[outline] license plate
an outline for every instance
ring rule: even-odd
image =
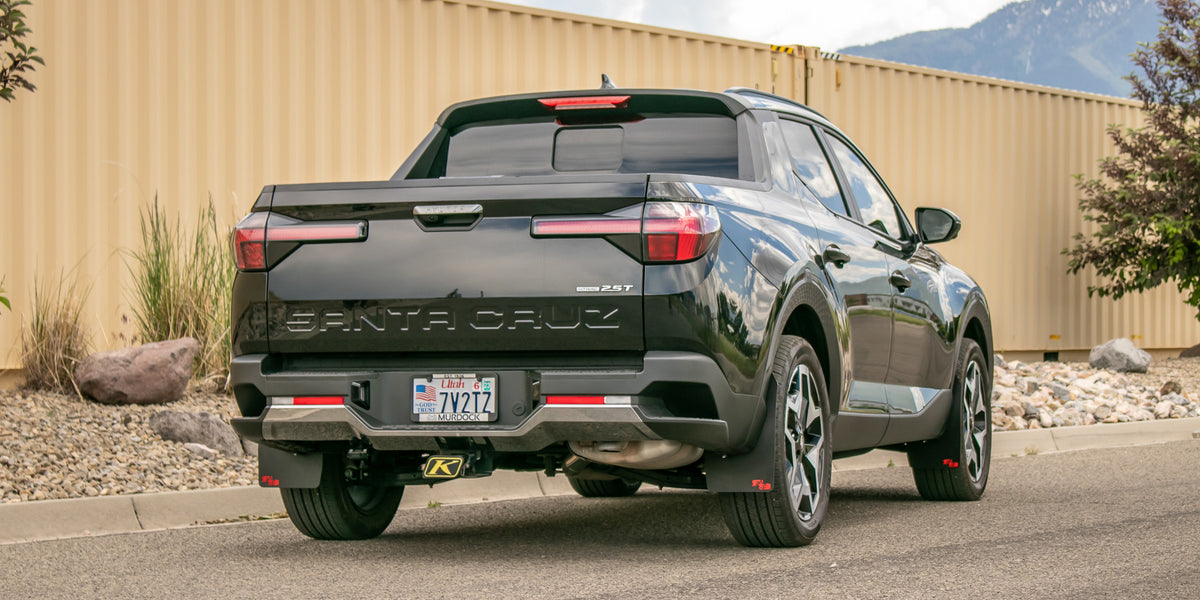
[[[497,420],[497,381],[495,376],[478,376],[474,374],[434,374],[426,378],[413,378],[413,418],[419,422],[453,423],[458,422],[488,422]]]

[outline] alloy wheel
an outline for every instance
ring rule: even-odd
[[[966,469],[972,481],[977,482],[982,475],[983,467],[982,457],[986,456],[988,440],[987,431],[987,409],[983,393],[983,385],[981,369],[976,361],[971,361],[968,365],[963,384],[962,405],[962,436]]]
[[[810,520],[821,500],[821,483],[825,466],[822,459],[824,450],[824,423],[814,376],[806,365],[798,365],[793,371],[789,379],[786,401],[785,442],[785,456],[788,461],[787,470],[787,480],[793,508],[802,521]]]

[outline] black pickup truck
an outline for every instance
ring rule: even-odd
[[[863,154],[830,121],[805,106],[761,91],[738,88],[719,93],[681,90],[609,89],[518,95],[470,101],[451,106],[390,181],[267,186],[233,234],[238,273],[233,287],[231,384],[242,416],[232,423],[242,437],[260,443],[260,484],[278,488],[297,529],[317,539],[361,539],[380,535],[393,518],[405,486],[487,476],[498,469],[564,474],[581,496],[626,496],[644,484],[717,491],[729,529],[740,544],[790,547],[812,542],[828,510],[832,459],[881,447],[906,451],[921,495],[936,500],[974,500],[983,494],[989,471],[992,338],[988,307],[977,284],[928,245],[956,237],[961,222],[945,209],[916,209],[914,227]]]

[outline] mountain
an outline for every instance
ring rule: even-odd
[[[1158,32],[1160,14],[1154,0],[1027,0],[1010,3],[969,28],[932,30],[909,34],[874,44],[842,48],[840,53],[1107,95],[1128,97],[1131,87],[1122,77],[1135,71],[1129,55],[1136,50],[1138,42],[1153,42]]]

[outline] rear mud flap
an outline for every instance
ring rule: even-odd
[[[766,492],[771,490],[775,484],[775,457],[776,433],[775,429],[774,402],[768,402],[756,445],[750,452],[736,455],[707,451],[704,456],[707,490],[717,492]]]
[[[322,475],[323,457],[321,453],[296,454],[261,445],[258,449],[259,455],[259,486],[264,487],[301,488],[317,488]]]

